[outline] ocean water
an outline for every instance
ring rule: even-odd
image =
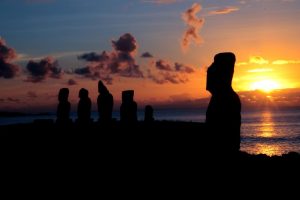
[[[242,113],[242,122],[241,135],[242,139],[241,144],[241,150],[245,151],[252,154],[259,154],[261,153],[269,155],[281,155],[292,151],[300,153],[300,110],[278,111],[262,110],[264,111],[248,112]],[[199,110],[195,109],[191,110],[182,109],[180,110],[156,110],[154,114],[156,120],[161,120],[184,121],[201,122],[205,122],[205,110]],[[14,124],[19,123],[29,123],[36,119],[55,119],[55,114],[45,116],[28,116],[9,118],[0,118],[0,125]],[[143,120],[144,111],[139,111],[138,116],[139,120]],[[119,112],[114,112],[112,117],[119,119]],[[98,117],[96,112],[92,112],[92,116],[96,121]],[[72,113],[72,118],[76,119],[76,113]]]
[[[244,113],[243,116],[241,133],[242,139],[241,148],[242,150],[253,154],[257,154],[261,153],[269,155],[279,155],[293,151],[300,153],[300,110],[288,111],[270,111],[266,110],[258,112]]]

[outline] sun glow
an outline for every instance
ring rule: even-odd
[[[263,80],[261,81],[255,82],[251,85],[251,89],[254,90],[260,90],[264,92],[268,93],[276,89],[280,89],[280,86],[278,82],[271,80]]]

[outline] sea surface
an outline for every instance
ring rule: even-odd
[[[252,154],[259,154],[261,153],[269,155],[281,155],[292,151],[300,153],[300,110],[273,111],[269,110],[261,110],[263,111],[242,112],[242,124],[241,133],[242,139],[241,146],[241,150],[245,151]],[[156,110],[154,114],[156,120],[186,121],[191,122],[205,122],[205,110],[189,109],[182,109],[180,110]],[[29,123],[36,119],[55,119],[55,113],[43,116],[27,116],[8,118],[0,118],[0,125],[14,124],[19,123]],[[143,120],[144,111],[139,111],[138,116],[139,120]],[[112,117],[119,119],[119,112],[114,112]],[[96,112],[92,112],[92,116],[96,121],[98,117]],[[76,119],[76,113],[72,113],[72,118]]]

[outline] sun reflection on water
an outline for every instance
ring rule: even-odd
[[[263,138],[266,139],[271,139],[277,136],[276,133],[275,124],[273,121],[272,112],[268,111],[266,111],[262,113],[261,118],[261,124],[258,126],[257,131],[257,137]],[[255,154],[265,154],[269,156],[277,155],[281,155],[283,153],[283,149],[280,145],[273,142],[261,142],[257,143],[253,146],[252,147],[249,152]]]
[[[262,115],[262,119],[263,121],[261,125],[261,127],[259,131],[259,136],[262,137],[266,138],[270,138],[274,136],[274,123],[272,117],[272,113],[270,112],[264,112]]]

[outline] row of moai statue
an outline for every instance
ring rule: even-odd
[[[114,99],[112,95],[102,81],[99,81],[98,85],[98,89],[99,95],[97,99],[98,112],[99,116],[99,122],[102,123],[110,122],[113,120],[112,115],[114,103]],[[127,124],[134,123],[138,121],[137,112],[137,104],[134,100],[134,90],[127,90],[122,92],[122,103],[120,109],[120,122]],[[89,94],[88,90],[82,88],[79,92],[79,99],[77,110],[77,118],[76,123],[83,124],[88,124],[92,122],[91,114],[92,104]],[[59,92],[58,97],[59,103],[57,107],[57,124],[65,124],[72,123],[70,116],[71,105],[68,100],[69,94],[69,88],[61,88]],[[148,105],[145,108],[144,122],[150,122],[154,121],[153,112],[152,106]]]

